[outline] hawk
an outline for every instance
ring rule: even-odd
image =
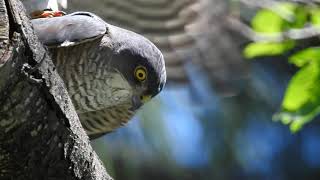
[[[35,19],[31,20],[36,34],[41,42],[48,47],[59,74],[63,79],[70,96],[83,126],[90,138],[96,138],[125,124],[135,113],[140,107],[160,92],[164,87],[166,80],[166,73],[163,55],[157,47],[147,39],[140,35],[135,33],[109,24],[94,14],[87,12],[77,12],[60,17],[46,18]]]
[[[176,85],[188,85],[195,86],[193,83],[201,78],[205,78],[215,92],[222,97],[228,97],[237,95],[241,92],[246,91],[245,87],[250,78],[250,69],[249,65],[242,57],[241,47],[247,41],[234,28],[228,19],[232,16],[232,11],[238,12],[236,3],[225,0],[91,0],[89,1],[77,0],[68,1],[68,7],[67,12],[71,12],[79,9],[94,12],[104,19],[108,19],[108,22],[128,29],[143,35],[153,42],[162,52],[166,61],[167,79],[167,84],[174,89]]]
[[[173,86],[178,85],[192,85],[193,81],[198,74],[203,75],[209,82],[217,93],[223,97],[234,96],[243,90],[250,77],[250,69],[248,64],[243,60],[240,48],[247,41],[235,31],[228,20],[235,4],[225,0],[115,0],[91,0],[89,1],[77,0],[68,1],[68,9],[62,6],[59,7],[69,12],[79,11],[79,9],[94,12],[104,19],[107,19],[109,23],[128,29],[143,35],[153,42],[162,52],[166,61],[167,79],[168,84]],[[28,7],[40,4],[47,0],[22,0],[29,13],[33,11]],[[40,10],[54,6],[50,5],[46,5],[37,8]],[[59,2],[63,0],[61,0],[50,0]],[[55,11],[58,9],[51,8]]]

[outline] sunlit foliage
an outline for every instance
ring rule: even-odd
[[[259,10],[253,18],[251,22],[251,28],[260,39],[247,45],[244,51],[244,56],[249,59],[265,56],[270,56],[283,55],[288,56],[288,62],[294,64],[299,69],[290,81],[286,90],[283,100],[280,112],[276,113],[273,118],[275,120],[280,120],[285,124],[290,125],[291,131],[295,132],[301,128],[306,123],[310,121],[320,113],[320,47],[306,47],[301,50],[296,50],[298,45],[311,38],[320,34],[320,7],[315,5],[292,3],[277,3],[274,7],[266,9]]]

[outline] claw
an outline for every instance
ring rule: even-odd
[[[57,17],[61,16],[66,15],[66,13],[62,11],[54,11],[50,9],[44,9],[46,10],[41,10],[32,12],[31,14],[31,18],[33,19],[42,18],[46,18]]]

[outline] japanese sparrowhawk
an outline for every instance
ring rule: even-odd
[[[190,86],[196,86],[200,79],[205,79],[210,86],[206,89],[213,87],[214,91],[223,96],[233,96],[246,89],[243,89],[249,81],[250,70],[249,65],[242,57],[241,47],[248,41],[239,34],[239,30],[230,19],[238,17],[237,3],[232,3],[226,0],[92,0],[88,1],[76,0],[69,0],[67,12],[71,12],[79,9],[94,12],[104,19],[108,19],[108,22],[125,28],[141,34],[151,40],[162,52],[166,61],[167,79],[168,88],[174,87],[178,84]]]
[[[163,88],[166,81],[166,73],[163,55],[156,46],[147,39],[142,36],[130,31],[108,24],[97,16],[91,13],[85,12],[78,12],[60,17],[36,19],[31,21],[34,27],[36,33],[42,43],[49,47],[54,62],[60,75],[64,81],[82,124],[90,137],[94,138],[111,131],[127,122],[143,104],[159,93]]]
[[[216,93],[223,96],[233,96],[246,89],[243,89],[249,81],[250,73],[249,65],[242,59],[241,47],[248,41],[240,35],[238,30],[231,19],[235,18],[234,13],[234,4],[224,0],[93,0],[87,1],[75,0],[73,1],[68,1],[68,8],[59,5],[64,11],[73,12],[79,9],[97,13],[101,17],[110,23],[133,31],[143,35],[152,41],[162,52],[166,61],[167,80],[167,84],[174,88],[177,84],[191,86],[197,86],[194,82],[195,79],[199,80],[199,75],[205,79],[214,89]],[[34,9],[27,8],[40,4],[47,0],[22,0],[30,14]],[[52,10],[57,11],[54,6],[49,4],[38,8],[38,10],[51,7]],[[56,5],[63,0],[56,0]]]

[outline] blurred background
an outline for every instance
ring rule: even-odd
[[[124,127],[91,142],[111,175],[118,180],[155,180],[159,179],[174,180],[179,179],[183,180],[196,179],[200,180],[249,179],[320,179],[320,123],[316,120],[306,126],[299,132],[292,134],[288,127],[278,122],[272,121],[272,115],[280,110],[281,102],[288,83],[290,79],[297,69],[287,63],[286,55],[262,58],[258,60],[248,61],[242,57],[242,51],[248,40],[232,19],[240,20],[247,25],[259,6],[258,1],[218,0],[95,0],[88,1],[75,0],[69,0],[67,12],[80,11],[90,11],[96,13],[109,23],[132,30],[144,35],[154,42],[162,51],[165,56],[168,76],[168,84],[162,93],[142,108],[138,115]]]

